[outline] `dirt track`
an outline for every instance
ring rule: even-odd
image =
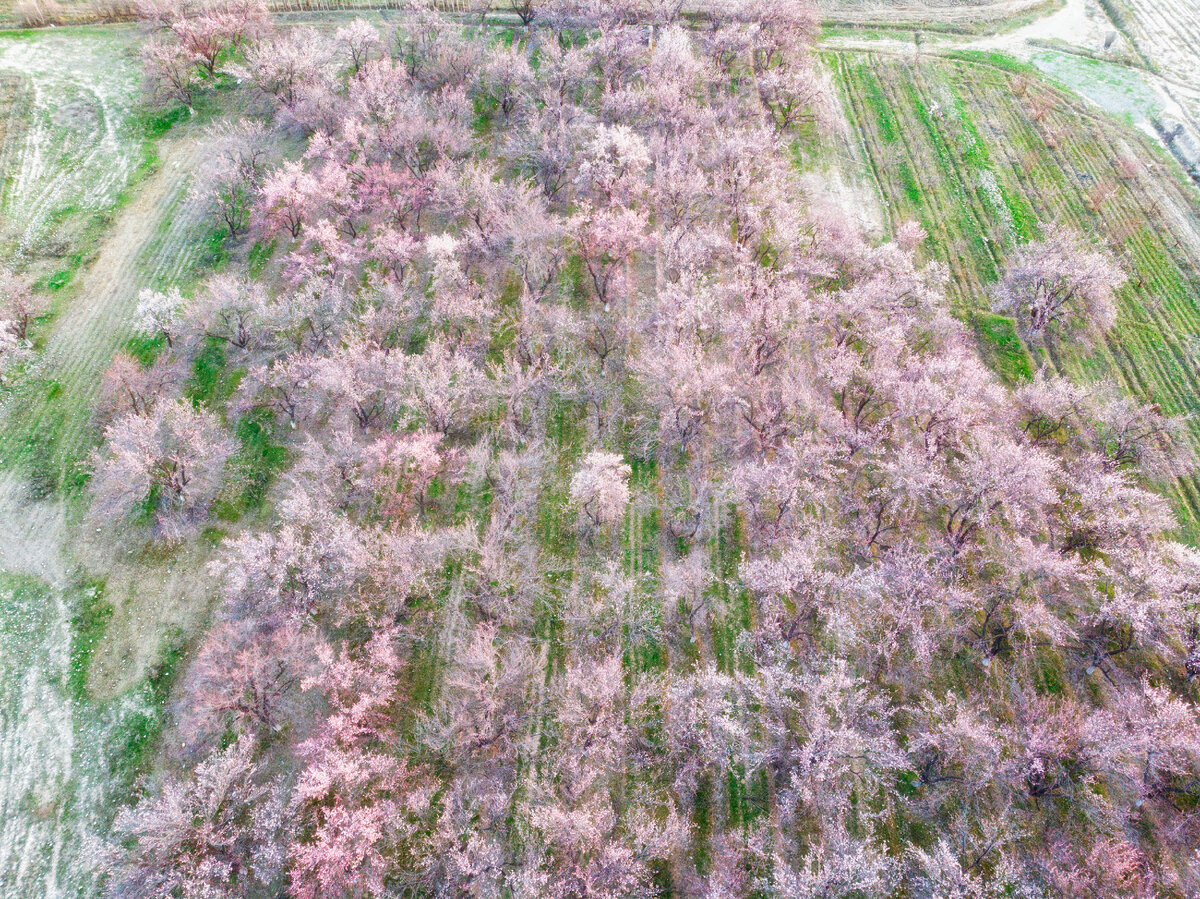
[[[822,17],[839,22],[868,25],[886,25],[890,23],[924,23],[945,25],[972,26],[991,23],[1002,24],[1004,20],[1026,14],[1040,6],[1046,5],[1046,0],[817,0]]]

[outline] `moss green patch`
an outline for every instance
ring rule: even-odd
[[[154,364],[166,347],[166,340],[160,335],[151,337],[139,335],[129,339],[124,345],[124,351],[134,358],[142,368],[148,368]]]
[[[248,274],[252,278],[258,278],[273,254],[276,246],[275,241],[266,242],[256,241],[249,250],[247,261]]]
[[[46,280],[45,285],[46,290],[52,292],[58,291],[65,287],[73,280],[75,272],[74,269],[64,269],[58,271],[53,274]]]
[[[1029,381],[1033,376],[1033,364],[1026,347],[1016,332],[1015,321],[1009,317],[977,311],[972,317],[972,322],[981,354],[986,362],[1001,378],[1006,384],[1013,385]]]
[[[215,504],[214,512],[222,521],[235,521],[248,511],[260,508],[265,501],[270,487],[278,473],[288,466],[291,457],[287,447],[275,441],[275,425],[268,410],[256,410],[239,419],[236,429],[236,435],[241,447],[229,463],[230,476],[228,488]]]
[[[72,619],[71,657],[68,684],[71,694],[79,701],[86,700],[90,665],[97,647],[103,639],[113,615],[113,606],[103,599],[104,585],[99,581],[86,583],[80,592],[77,610]]]
[[[193,363],[192,375],[185,387],[185,395],[196,404],[202,404],[215,409],[224,404],[233,394],[245,373],[239,369],[230,369],[227,363],[225,344],[218,339],[209,337],[205,340]]]

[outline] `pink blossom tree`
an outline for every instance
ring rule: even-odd
[[[1091,246],[1079,235],[1061,226],[1054,225],[1045,227],[1046,237],[1019,248],[996,292],[995,309],[1015,315],[1023,332],[1032,339],[1041,339],[1051,331],[1065,336],[1089,325],[1105,331],[1116,321],[1116,293],[1126,281],[1126,276],[1108,254]]]
[[[222,485],[224,467],[236,446],[212,414],[195,409],[190,403],[178,400],[156,405],[146,414],[131,413],[117,420],[106,430],[104,447],[93,456],[92,515],[95,521],[118,522],[140,510],[149,517],[156,538],[173,542],[196,530]]]
[[[335,51],[345,59],[349,66],[351,74],[357,74],[371,58],[382,52],[383,43],[376,28],[362,19],[356,19],[348,25],[340,27],[334,34],[333,41]]]
[[[588,518],[595,526],[614,523],[621,519],[630,501],[629,479],[633,470],[618,454],[598,451],[587,455],[571,480],[570,490],[572,501]]]
[[[429,815],[432,790],[421,773],[385,750],[387,714],[394,700],[402,662],[396,653],[393,635],[381,630],[363,647],[336,655],[328,648],[322,652],[323,673],[305,683],[324,692],[333,712],[323,726],[300,749],[305,765],[296,788],[294,800],[300,812],[304,835],[291,845],[291,893],[300,899],[382,895],[389,876],[389,856],[415,841]]]
[[[237,897],[252,896],[273,884],[280,874],[282,861],[277,842],[285,836],[286,818],[254,760],[256,745],[252,737],[244,736],[224,750],[213,753],[186,779],[168,781],[161,792],[118,814],[112,830],[122,843],[109,851],[107,895],[124,899],[157,899],[172,896],[200,899],[218,894]]]
[[[179,729],[187,743],[203,745],[229,731],[252,734],[262,743],[269,741],[297,716],[299,687],[302,680],[311,673],[315,660],[313,641],[294,622],[286,620],[231,619],[218,624],[209,634],[188,671],[185,689],[187,700],[180,717]]]

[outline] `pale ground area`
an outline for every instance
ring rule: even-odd
[[[840,145],[837,165],[821,172],[807,174],[803,180],[805,191],[815,199],[828,201],[851,214],[860,229],[875,240],[887,236],[886,218],[880,202],[880,195],[870,173],[870,169],[862,155],[862,147],[841,104],[837,103],[831,111],[828,126],[837,137]],[[831,88],[829,96],[838,97],[837,92]]]
[[[113,29],[106,32],[65,34],[48,31],[22,37],[0,36],[0,71],[20,75],[22,100],[29,103],[28,123],[22,140],[6,142],[0,165],[6,181],[0,189],[0,211],[4,230],[15,236],[19,247],[31,247],[51,229],[55,213],[65,209],[98,210],[110,208],[137,166],[137,147],[127,129],[140,78],[135,59],[126,52],[121,30]]]
[[[1195,0],[1124,0],[1132,10],[1128,25],[1135,41],[1165,79],[1195,92],[1200,91],[1200,3]]]
[[[1117,49],[1123,40],[1098,4],[1092,0],[1067,0],[1063,7],[1020,28],[971,42],[970,47],[983,50],[998,50],[1016,55],[1026,55],[1032,41],[1059,41],[1092,52],[1105,52],[1107,40],[1114,39],[1113,49]]]
[[[65,586],[67,576],[66,564],[62,554],[62,546],[66,531],[66,509],[60,500],[36,502],[28,498],[24,481],[11,471],[0,471],[0,571],[16,572],[36,577],[56,587]]]

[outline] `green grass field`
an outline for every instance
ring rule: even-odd
[[[881,54],[838,53],[828,56],[845,107],[892,224],[917,219],[930,234],[929,250],[951,273],[951,294],[962,318],[973,327],[986,360],[1010,382],[1045,364],[1077,380],[1112,378],[1135,396],[1159,404],[1166,413],[1195,416],[1200,407],[1200,254],[1192,230],[1200,219],[1200,196],[1156,146],[1132,128],[1083,104],[1020,66],[962,59],[924,58],[919,62]],[[1132,277],[1122,293],[1118,325],[1091,348],[1052,342],[1024,353],[1010,322],[988,314],[989,293],[1014,245],[1037,235],[1038,222],[1060,221],[1108,243]],[[1180,515],[1185,536],[1194,541],[1200,534],[1200,479],[1192,477],[1164,487]],[[1136,157],[1147,163],[1132,176],[1121,160]],[[1200,416],[1189,424],[1196,446],[1200,449]]]

